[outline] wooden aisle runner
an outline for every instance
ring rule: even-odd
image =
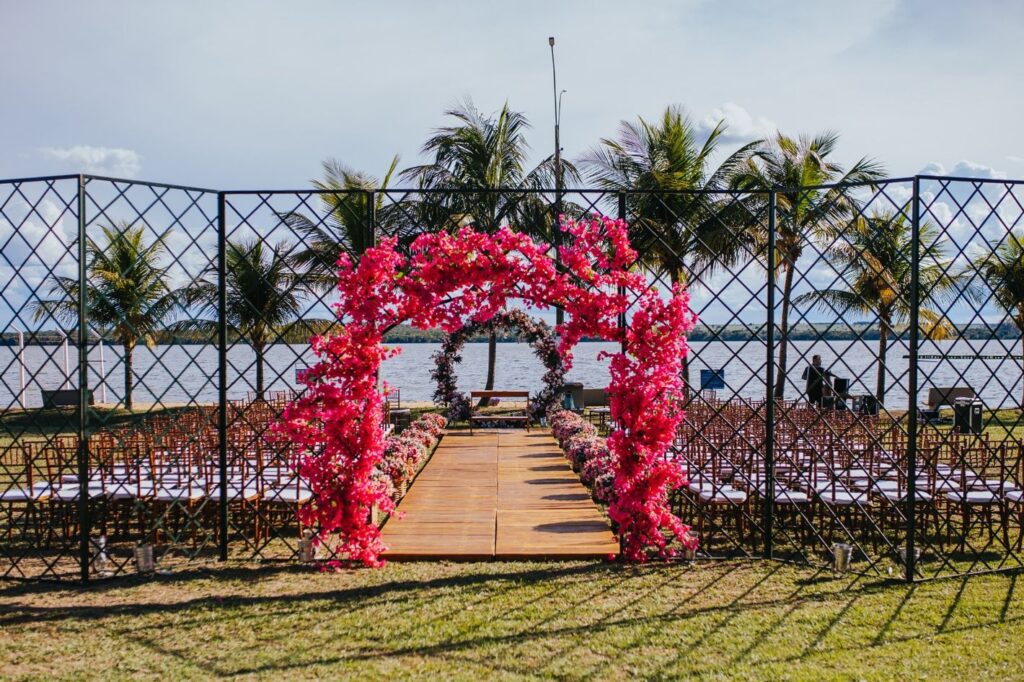
[[[618,553],[618,543],[606,520],[569,466],[550,433],[544,430],[478,430],[472,435],[459,431],[448,433],[399,506],[404,518],[392,517],[383,528],[387,559],[589,558]]]

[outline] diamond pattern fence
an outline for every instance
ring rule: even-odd
[[[218,558],[297,560],[305,530],[295,518],[313,494],[291,467],[294,453],[268,433],[312,359],[307,338],[335,328],[333,270],[341,252],[355,258],[385,236],[408,245],[423,229],[495,228],[507,223],[557,247],[557,216],[599,213],[625,218],[638,256],[635,266],[661,292],[682,281],[700,318],[684,365],[686,417],[669,456],[683,459],[691,483],[673,494],[674,509],[697,528],[705,556],[750,556],[827,566],[840,554],[858,574],[912,580],[1020,567],[1024,300],[1024,186],[1011,181],[920,176],[871,184],[776,189],[762,192],[470,191],[387,190],[230,192],[87,176],[64,176],[0,182],[2,296],[0,396],[0,577],[87,580],[137,571],[136,555],[152,550],[161,568]],[[404,349],[414,357],[395,384],[413,399],[429,398],[429,368],[413,377],[419,346]],[[389,428],[402,428],[409,416],[395,390]],[[586,382],[599,389],[603,370],[580,353]],[[558,311],[536,311],[551,324],[560,318]]]

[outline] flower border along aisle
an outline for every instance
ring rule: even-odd
[[[355,266],[345,254],[339,260],[339,301],[333,308],[344,325],[339,333],[310,340],[319,361],[304,374],[305,393],[285,409],[278,431],[295,444],[297,471],[314,492],[314,500],[300,511],[304,524],[318,529],[317,542],[332,542],[338,558],[378,567],[385,549],[378,528],[369,521],[373,506],[390,513],[395,505],[373,473],[384,452],[383,398],[377,386],[377,374],[382,362],[400,351],[382,345],[384,333],[404,321],[422,329],[438,327],[450,335],[469,323],[483,323],[504,312],[509,301],[520,301],[538,310],[561,305],[568,320],[556,328],[564,367],[571,369],[573,347],[585,336],[621,342],[625,352],[601,354],[610,359],[610,411],[617,428],[608,438],[615,494],[607,512],[618,528],[625,558],[634,562],[672,553],[668,543],[673,537],[683,541],[688,527],[672,514],[668,501],[670,491],[686,483],[680,462],[665,457],[682,416],[681,362],[686,352],[685,334],[694,323],[686,294],[678,284],[664,300],[641,273],[629,271],[636,259],[623,221],[597,217],[585,220],[562,219],[568,245],[559,248],[561,269],[543,246],[505,226],[491,235],[463,227],[456,235],[443,232],[420,235],[411,245],[409,257],[400,253],[394,237],[366,251]],[[618,321],[631,311],[632,323],[623,330]]]

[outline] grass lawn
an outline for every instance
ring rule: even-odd
[[[319,574],[298,567],[236,566],[196,570],[171,577],[113,582],[80,591],[55,586],[0,583],[0,677],[201,677],[235,675],[246,677],[363,679],[409,677],[436,679],[602,678],[811,679],[1024,679],[1024,604],[1014,575],[986,576],[908,586],[833,579],[804,568],[764,562],[711,562],[634,567],[602,563],[439,563],[393,564],[382,570]]]

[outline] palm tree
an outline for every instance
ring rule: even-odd
[[[374,196],[373,230],[369,204],[371,191],[387,189],[399,161],[397,154],[392,160],[382,180],[352,169],[333,158],[323,162],[324,179],[312,181],[325,217],[314,219],[299,211],[284,213],[280,217],[296,235],[300,246],[289,259],[296,272],[301,272],[303,282],[315,291],[324,292],[331,290],[337,283],[337,261],[342,253],[346,253],[355,260],[372,245],[380,232],[395,233],[394,226],[403,216],[395,204],[385,205],[385,195],[379,191]]]
[[[256,367],[256,395],[262,399],[265,390],[264,371],[266,346],[279,338],[282,327],[301,313],[301,296],[307,292],[305,286],[298,280],[289,263],[289,248],[287,244],[268,245],[263,239],[255,238],[250,240],[230,241],[226,243],[226,315],[228,332],[248,342],[255,353]],[[191,302],[199,305],[198,314],[215,318],[191,320],[180,325],[213,334],[216,328],[218,311],[218,289],[215,269],[211,268],[191,290],[189,296]]]
[[[829,158],[835,150],[839,138],[837,132],[827,131],[814,137],[804,136],[793,138],[780,132],[768,143],[750,156],[738,171],[733,181],[734,188],[765,192],[776,189],[777,220],[776,229],[776,262],[768,266],[783,275],[782,305],[775,396],[780,399],[784,397],[788,352],[789,318],[792,301],[796,265],[806,245],[815,243],[824,244],[834,233],[834,225],[850,220],[855,213],[855,204],[847,184],[875,182],[885,174],[882,165],[863,157],[848,170]],[[762,223],[757,229],[767,229]]]
[[[971,267],[991,292],[996,304],[1008,314],[1021,333],[1022,352],[1024,352],[1024,236],[1009,231],[1004,241],[996,244],[989,244],[987,250],[973,262]],[[1024,411],[1024,394],[1019,407]]]
[[[87,245],[87,272],[86,293],[88,322],[98,327],[101,335],[110,337],[122,345],[124,362],[124,405],[127,410],[133,410],[133,354],[140,340],[152,349],[155,345],[155,335],[161,325],[181,303],[180,293],[168,287],[168,270],[159,264],[166,253],[167,230],[147,245],[145,241],[145,226],[123,222],[101,227],[104,243],[97,244],[89,238]],[[51,300],[42,301],[35,305],[34,316],[37,321],[48,316],[69,324],[78,323],[79,284],[78,279],[56,276],[50,287]]]
[[[510,109],[507,101],[496,115],[488,117],[478,111],[469,99],[444,113],[455,119],[453,125],[438,129],[422,148],[423,153],[432,156],[432,163],[409,168],[401,174],[403,178],[416,181],[423,192],[419,208],[420,219],[441,229],[454,229],[469,224],[478,230],[492,232],[506,224],[515,224],[520,217],[529,222],[518,227],[528,232],[546,233],[551,231],[551,223],[536,210],[535,196],[529,191],[545,188],[553,182],[553,161],[550,157],[534,168],[527,169],[528,146],[525,137],[529,122],[523,114]],[[493,389],[496,355],[496,333],[490,332],[486,389]],[[573,165],[563,163],[563,172],[571,181],[579,177]]]
[[[640,118],[637,122],[621,121],[618,139],[604,139],[582,159],[590,179],[603,189],[626,193],[627,212],[631,219],[631,241],[653,265],[668,274],[673,284],[686,281],[688,272],[701,271],[724,265],[741,256],[738,240],[722,238],[731,230],[720,211],[731,202],[717,203],[713,192],[727,187],[731,178],[760,143],[750,143],[730,155],[715,169],[710,166],[727,125],[720,120],[705,141],[701,143],[690,119],[680,106],[668,106],[657,123]]]
[[[908,207],[898,212],[886,211],[855,219],[846,229],[841,238],[826,251],[825,258],[847,287],[812,291],[796,297],[793,302],[796,307],[808,302],[820,310],[839,316],[852,313],[877,317],[879,324],[879,342],[877,362],[876,400],[883,405],[886,389],[887,339],[902,332],[909,320],[911,311],[909,296],[912,274],[911,266],[914,248],[911,227],[906,219]],[[929,303],[950,304],[962,289],[962,278],[950,272],[951,264],[945,253],[945,242],[939,239],[939,232],[933,224],[925,223],[920,228],[918,244],[919,266],[919,318],[926,336],[935,339],[947,338],[954,330],[943,313],[925,306]]]
[[[727,187],[733,175],[759,146],[760,142],[747,144],[727,157],[715,168],[711,163],[727,125],[720,120],[702,144],[690,119],[680,106],[668,106],[659,121],[649,122],[640,117],[637,122],[622,121],[617,139],[604,139],[582,159],[590,179],[606,190],[626,193],[626,206],[630,221],[630,239],[648,266],[668,275],[673,285],[690,279],[697,283],[720,267],[733,266],[754,252],[748,247],[750,234],[739,219],[744,212],[741,202],[727,195],[713,193]],[[683,371],[688,386],[689,382],[689,364],[684,362]]]

